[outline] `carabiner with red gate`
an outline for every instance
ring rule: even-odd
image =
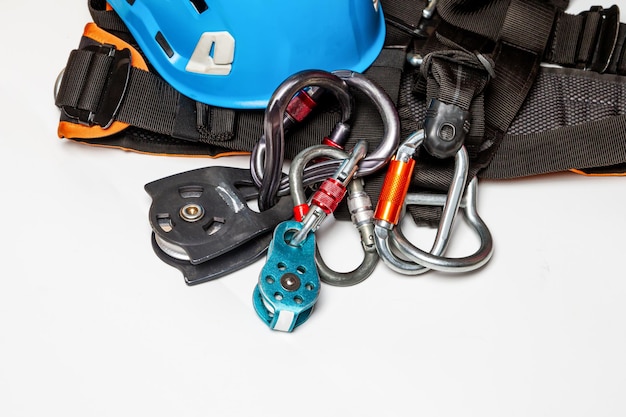
[[[322,158],[332,158],[344,161],[330,181],[347,183],[347,202],[353,223],[360,233],[362,247],[364,256],[360,265],[352,271],[346,272],[335,271],[326,264],[318,249],[315,257],[321,281],[334,286],[350,286],[361,282],[371,275],[377,264],[379,258],[373,240],[374,231],[372,217],[373,213],[371,201],[363,188],[363,184],[360,178],[353,178],[355,172],[358,168],[356,164],[365,158],[366,142],[358,141],[350,155],[342,150],[324,145],[312,146],[302,151],[294,158],[290,171],[291,192],[296,219],[301,219],[306,226],[300,232],[302,236],[306,236],[305,230],[316,230],[323,219],[328,214],[317,202],[321,200],[313,196],[311,206],[307,204],[305,195],[301,184],[304,168],[310,161]],[[332,193],[327,193],[323,191],[326,187],[321,186],[315,194],[321,193],[325,200],[331,199],[338,203],[337,198],[332,198]]]

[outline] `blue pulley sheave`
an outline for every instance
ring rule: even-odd
[[[297,247],[289,244],[291,238],[303,225],[299,222],[290,220],[279,224],[274,231],[273,239],[269,247],[266,262],[260,273],[259,280],[253,292],[253,305],[258,315],[271,329],[281,331],[290,332],[303,323],[308,319],[318,298],[320,289],[320,281],[315,261],[315,235],[311,232]]]

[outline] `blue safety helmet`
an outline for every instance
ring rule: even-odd
[[[287,78],[298,71],[311,69],[331,71],[344,69],[361,72],[368,68],[379,54],[384,42],[385,26],[382,10],[378,0],[266,0],[262,1],[204,0],[109,0],[109,4],[122,19],[157,72],[171,85],[183,94],[195,100],[220,107],[253,109],[265,107],[274,90]]]

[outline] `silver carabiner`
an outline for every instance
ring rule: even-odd
[[[350,286],[355,285],[363,281],[372,274],[378,262],[379,258],[374,241],[373,210],[371,200],[364,190],[362,179],[353,179],[348,186],[348,197],[347,202],[351,217],[352,222],[359,232],[361,244],[363,252],[363,259],[360,265],[350,272],[342,272],[336,271],[327,266],[317,248],[316,252],[316,263],[321,281],[328,284],[336,286]]]
[[[478,180],[475,176],[469,184],[463,200],[460,205],[464,210],[466,220],[477,234],[480,240],[480,246],[473,255],[457,258],[453,258],[442,256],[434,251],[426,252],[413,245],[402,233],[400,227],[395,227],[390,234],[391,243],[400,253],[411,261],[430,269],[447,272],[467,272],[475,270],[485,265],[490,259],[493,254],[493,241],[492,236],[487,226],[477,212],[477,188]],[[415,194],[407,197],[406,204],[436,205],[444,205],[448,203],[444,196],[424,194],[424,195]],[[449,233],[451,226],[446,228]],[[450,237],[446,236],[446,240]]]
[[[352,179],[357,168],[356,164],[364,158],[366,149],[366,142],[358,141],[350,155],[343,150],[325,145],[318,145],[310,147],[300,152],[294,159],[290,168],[289,179],[291,186],[291,194],[296,214],[296,219],[301,218],[304,225],[299,234],[293,236],[292,241],[304,238],[309,231],[315,231],[326,216],[325,212],[314,208],[305,214],[297,208],[307,205],[307,200],[303,190],[302,183],[304,168],[310,161],[321,158],[332,158],[343,161],[334,176],[341,181],[348,183],[348,205],[352,218],[353,223],[360,233],[364,258],[360,265],[351,272],[338,272],[327,266],[317,248],[315,258],[321,282],[336,286],[350,286],[361,282],[372,274],[378,261],[378,255],[373,242],[373,230],[371,202],[363,189],[362,181]]]
[[[387,173],[375,215],[375,240],[377,249],[385,264],[393,270],[404,275],[419,275],[431,269],[428,265],[416,261],[397,247],[401,245],[413,254],[412,249],[418,249],[406,242],[400,243],[402,236],[398,229],[402,211],[406,208],[407,193],[415,162],[412,158],[424,139],[424,131],[417,131],[408,137],[398,150]],[[440,257],[448,246],[453,223],[461,203],[469,166],[469,160],[466,149],[462,147],[455,155],[455,168],[451,185],[443,202],[443,211],[435,239],[429,255],[435,258]],[[397,252],[401,253],[404,257],[398,256]]]
[[[259,188],[270,179],[265,178],[264,172],[272,168],[267,166],[266,162],[281,158],[278,153],[284,146],[284,129],[278,120],[283,114],[291,97],[307,84],[328,88],[338,98],[342,111],[342,120],[335,129],[340,129],[343,136],[349,134],[343,128],[352,114],[352,107],[344,85],[354,88],[365,94],[376,107],[382,119],[383,125],[383,135],[377,148],[368,154],[360,164],[356,177],[362,177],[372,174],[385,166],[398,146],[400,131],[400,121],[394,103],[383,89],[364,75],[351,71],[341,70],[330,73],[325,77],[317,71],[313,72],[316,77],[307,79],[311,73],[306,71],[295,75],[286,80],[275,92],[265,113],[265,133],[253,151],[251,162],[252,175]],[[333,175],[341,161],[334,159],[313,163],[303,169],[302,184],[306,186],[322,181]],[[289,194],[289,180],[287,176],[280,180],[277,192],[280,196]],[[268,146],[273,148],[272,152],[268,152]],[[341,82],[337,83],[337,77]]]

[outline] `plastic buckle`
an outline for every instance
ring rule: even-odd
[[[590,13],[597,13],[601,16],[601,21],[598,27],[595,38],[595,45],[590,62],[584,63],[584,69],[600,73],[604,73],[608,68],[611,62],[617,42],[619,33],[620,19],[619,7],[614,5],[609,8],[605,9],[600,6],[594,6],[587,12],[581,13],[586,16]]]
[[[91,45],[84,48],[84,50],[93,51],[94,53],[105,54],[112,59],[109,66],[105,84],[96,110],[94,111],[65,106],[63,108],[64,113],[70,118],[78,121],[78,123],[88,126],[98,125],[105,129],[113,123],[125,95],[130,76],[131,64],[131,51],[127,48],[119,50],[113,45],[104,44],[102,45]]]

